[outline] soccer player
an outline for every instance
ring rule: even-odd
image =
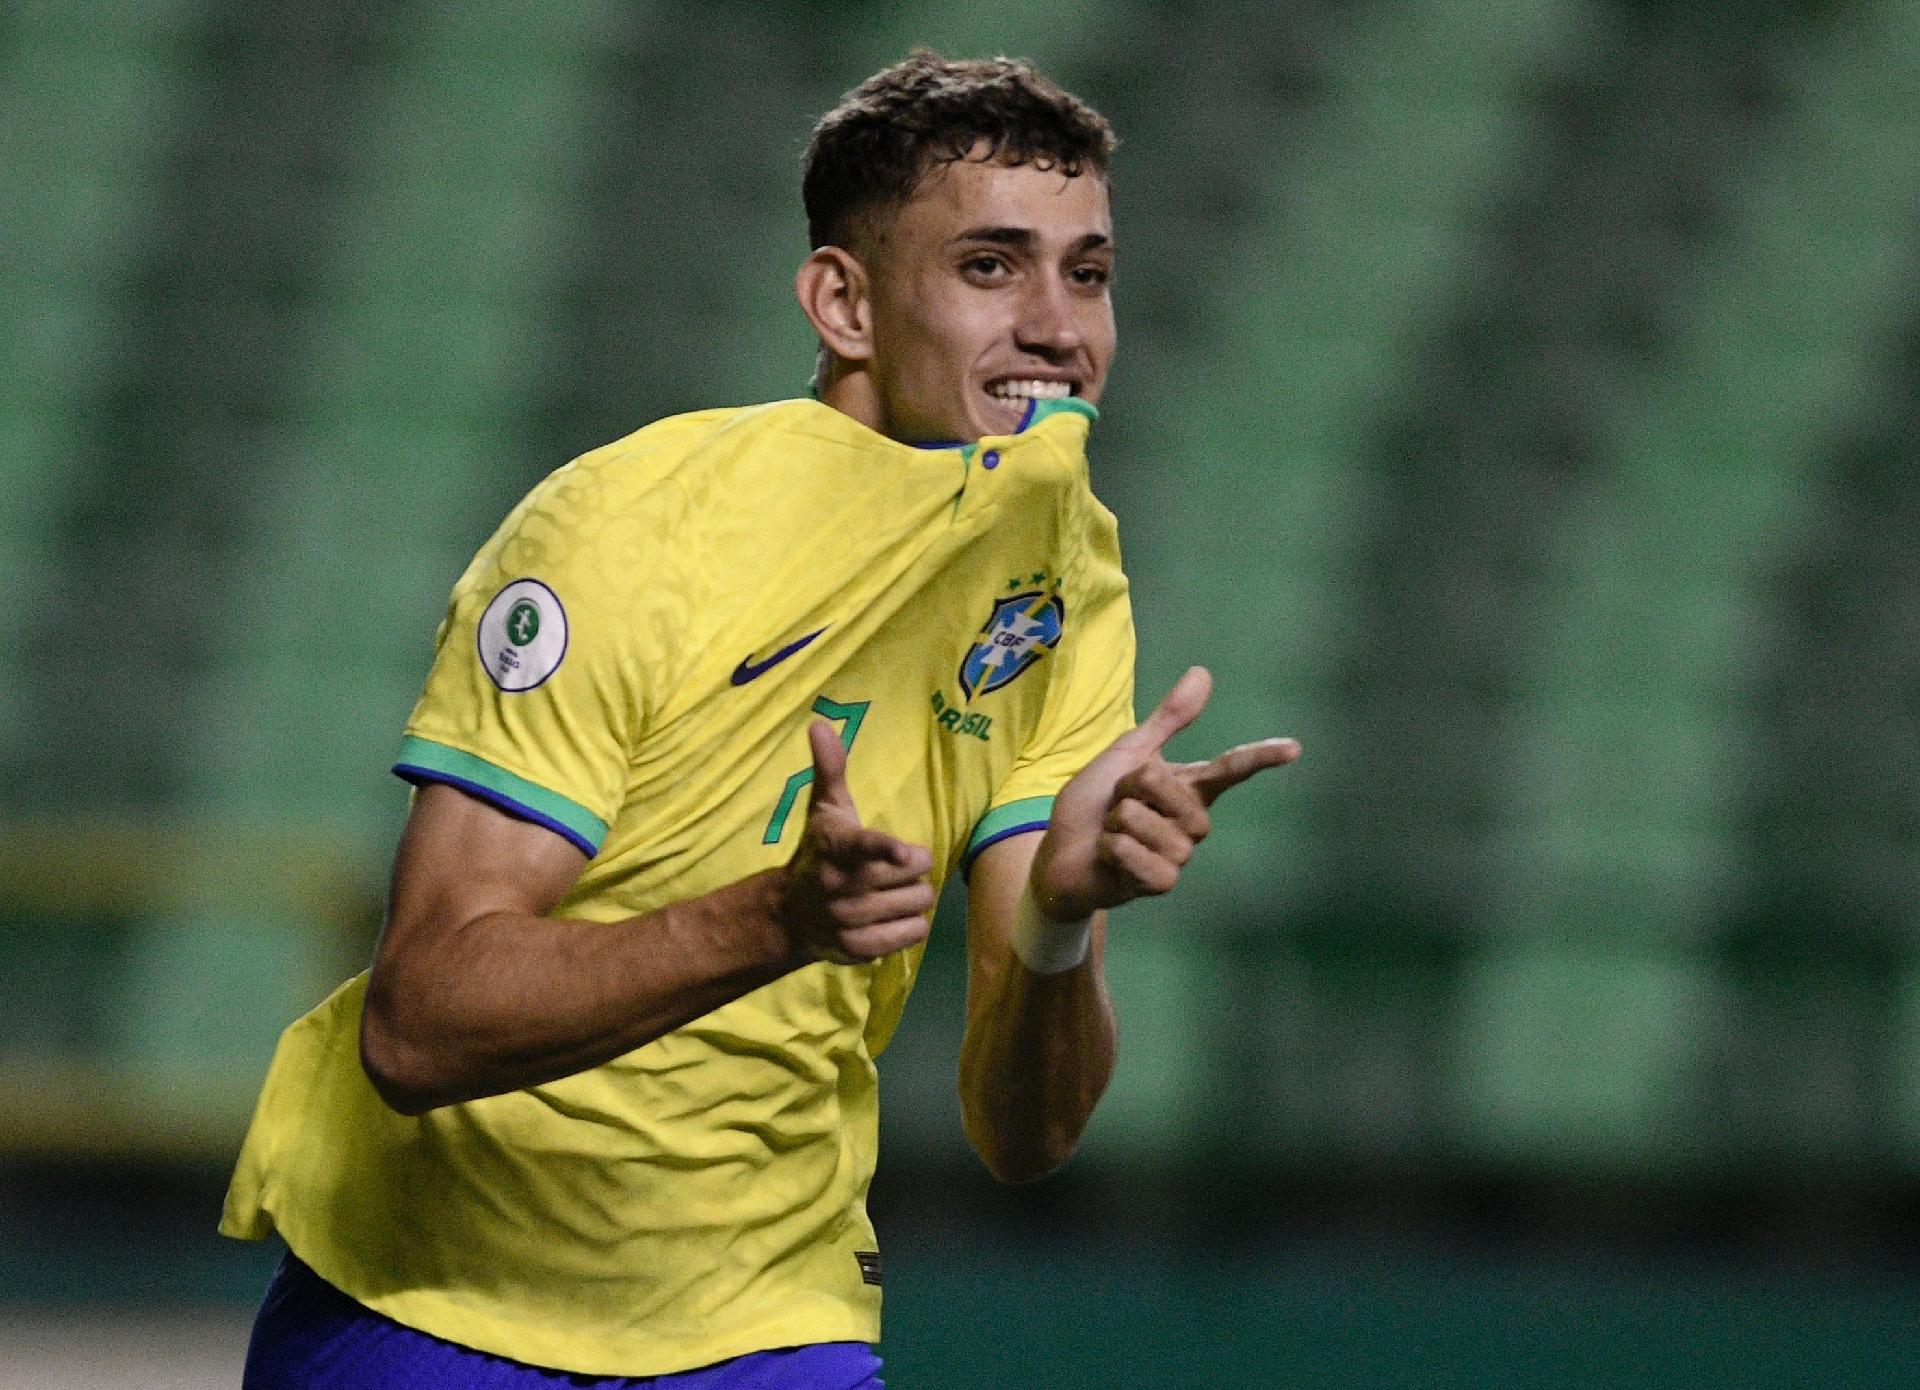
[[[522,501],[458,582],[396,770],[418,788],[397,854],[387,920],[373,965],[285,1033],[229,1192],[222,1230],[290,1245],[254,1328],[249,1387],[647,1385],[666,1390],[878,1387],[880,1257],[864,1203],[876,1156],[876,1065],[914,981],[940,881],[969,871],[969,1000],[959,1076],[967,1134],[997,1177],[1024,1182],[1066,1161],[1111,1073],[1116,1036],[1102,969],[1106,909],[1174,886],[1224,789],[1299,752],[1272,739],[1194,765],[1167,762],[1162,746],[1206,704],[1210,678],[1197,667],[1135,728],[1132,623],[1113,519],[1090,493],[1084,447],[1114,351],[1108,124],[1023,63],[945,61],[922,51],[855,88],[814,130],[803,184],[813,250],[797,274],[798,299],[821,344],[815,398],[667,418],[558,470]]]

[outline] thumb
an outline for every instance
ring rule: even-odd
[[[858,820],[858,814],[846,777],[847,752],[839,736],[830,723],[823,719],[815,719],[810,725],[808,731],[813,767],[813,780],[810,813],[830,806]]]
[[[1131,748],[1146,753],[1158,753],[1172,736],[1192,723],[1204,709],[1210,697],[1213,678],[1205,667],[1193,666],[1188,669],[1151,713],[1126,738]]]

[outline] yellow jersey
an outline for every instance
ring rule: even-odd
[[[1090,493],[1084,449],[1093,408],[1076,400],[1037,403],[1022,431],[964,446],[921,448],[892,441],[820,402],[798,400],[670,417],[560,468],[519,504],[456,585],[423,695],[405,731],[397,772],[415,782],[446,781],[568,838],[591,858],[553,915],[612,922],[702,894],[789,859],[805,813],[811,719],[830,718],[849,750],[848,782],[864,822],[931,849],[940,880],[997,837],[1044,828],[1056,789],[1132,723],[1133,629],[1113,517]],[[602,1066],[546,1084],[403,1117],[378,1100],[358,1058],[363,975],[290,1027],[280,1041],[227,1197],[221,1230],[246,1239],[278,1232],[321,1277],[379,1313],[447,1340],[533,1364],[597,1375],[662,1375],[770,1347],[879,1338],[878,1250],[864,1204],[877,1153],[877,1058],[894,1029],[922,958],[919,947],[860,967],[815,962]]]

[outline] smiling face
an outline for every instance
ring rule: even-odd
[[[1107,181],[1095,171],[1068,177],[1057,169],[968,159],[936,165],[907,202],[874,218],[876,225],[860,240],[853,292],[864,304],[859,338],[829,345],[836,355],[822,398],[896,440],[919,443],[967,441],[1017,431],[1034,397],[1074,396],[1098,402],[1117,343],[1110,291],[1114,249]]]

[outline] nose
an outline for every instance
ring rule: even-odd
[[[1087,336],[1080,322],[1077,305],[1064,279],[1054,275],[1036,277],[1023,301],[1015,332],[1016,343],[1021,348],[1053,362],[1059,362],[1084,348]]]

